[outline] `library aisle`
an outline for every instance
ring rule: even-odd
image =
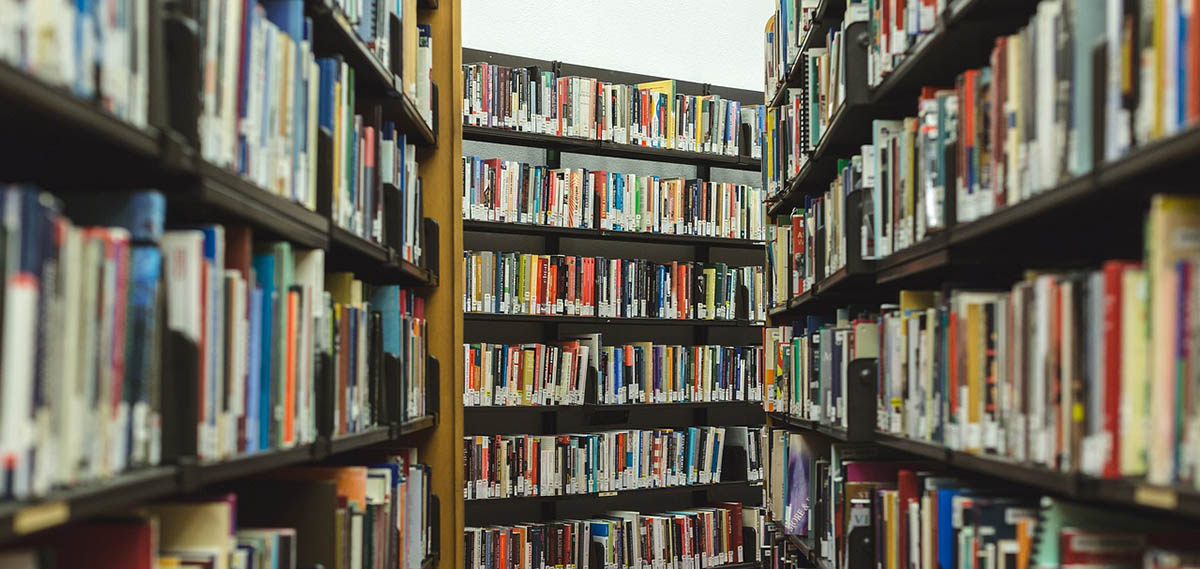
[[[1190,182],[1200,151],[1200,0],[694,0],[693,11],[630,0],[569,4],[534,0],[208,0],[0,1],[0,560],[0,569],[996,569],[1200,567],[1200,195]]]

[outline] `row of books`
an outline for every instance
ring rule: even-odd
[[[858,4],[867,6],[870,16],[870,37],[867,45],[868,61],[868,85],[876,86],[905,60],[919,44],[920,38],[933,32],[944,16],[949,0],[889,0],[885,1],[867,0],[856,0]]]
[[[762,390],[762,352],[760,347],[658,345],[646,342],[604,347],[599,333],[551,344],[464,344],[464,407],[581,405],[588,403],[611,405],[658,403],[760,401]]]
[[[872,318],[851,318],[847,310],[839,310],[836,318],[829,319],[813,316],[789,326],[764,328],[764,349],[769,363],[765,374],[767,387],[763,402],[765,410],[844,429],[849,428],[850,414],[849,400],[852,376],[851,362],[864,361],[873,367],[879,357],[879,324]]]
[[[855,218],[847,219],[849,198],[857,191],[861,193],[864,182],[864,173],[869,171],[859,156],[851,160],[839,160],[838,173],[827,192],[821,195],[804,197],[804,206],[794,208],[789,216],[777,216],[778,225],[768,225],[767,248],[768,295],[770,306],[781,306],[790,299],[813,289],[818,282],[846,267],[852,258],[858,258],[858,252],[850,252],[846,235],[853,230]],[[863,224],[871,222],[864,213]],[[870,241],[864,234],[862,241]]]
[[[646,567],[668,567],[684,569],[708,569],[725,565],[760,561],[761,555],[757,544],[764,532],[765,517],[763,509],[736,502],[719,502],[710,506],[656,514],[646,514],[634,511],[610,511],[588,519],[482,527],[468,527],[464,529],[467,569],[534,569],[560,566],[573,569],[642,569]]]
[[[678,262],[656,263],[650,261],[566,255],[541,255],[511,252],[465,251],[463,260],[465,280],[464,311],[480,313],[719,320],[748,319],[758,321],[765,320],[762,267],[730,267],[723,263]]]
[[[61,3],[50,0],[39,0],[31,3],[4,2],[0,9],[0,61],[32,74],[50,85],[65,88],[80,99],[95,100],[104,110],[140,128],[147,123],[150,78],[149,71],[150,2],[146,0],[120,0],[114,3]]]
[[[340,57],[314,58],[314,22],[306,16],[304,0],[268,0],[244,3],[236,9],[220,10],[214,18],[197,4],[194,13],[182,14],[199,22],[200,45],[197,65],[213,71],[201,74],[197,132],[201,154],[207,161],[233,170],[264,189],[315,210],[322,183],[333,183],[335,205],[347,195],[377,191],[377,161],[384,161],[378,139],[385,128],[378,109],[365,122],[374,128],[366,132],[355,118],[354,74],[374,71],[349,69]],[[370,0],[339,3],[351,17],[351,24],[373,55],[390,58],[391,14],[399,18],[401,46],[395,46],[402,60],[401,81],[404,93],[413,99],[427,122],[431,121],[431,80],[432,48],[429,27],[416,24],[416,0],[388,3]],[[333,168],[319,171],[319,135],[323,130],[333,137]],[[185,79],[186,70],[172,69],[172,81]],[[368,230],[355,225],[349,228],[364,235]],[[349,204],[362,203],[350,197]]]
[[[626,85],[577,76],[560,77],[555,72],[537,67],[509,67],[485,63],[463,64],[463,124],[653,147],[731,156],[739,155],[740,147],[753,144],[740,133],[744,125],[754,134],[759,109],[717,95],[695,96],[678,93],[674,79]]]
[[[853,3],[847,6],[847,12],[840,25],[831,27],[825,40],[826,47],[811,47],[805,52],[798,55],[793,65],[801,66],[783,96],[782,105],[768,109],[763,132],[764,156],[764,182],[768,195],[775,195],[784,190],[788,182],[799,174],[806,164],[812,151],[817,148],[832,122],[844,106],[847,96],[847,82],[855,79],[846,76],[847,41],[856,41],[847,31],[851,25],[866,21],[865,5]]]
[[[1200,35],[1181,25],[1190,18],[1179,16],[1178,2],[1168,2],[1159,15],[1153,2],[1126,6],[1110,3],[1106,10],[1081,9],[1074,0],[1043,0],[1028,25],[1016,34],[997,38],[988,66],[962,72],[951,89],[925,88],[920,95],[917,115],[900,120],[875,120],[871,140],[853,160],[861,161],[864,211],[862,253],[864,259],[880,258],[919,242],[952,223],[968,223],[1031,198],[1071,178],[1087,174],[1102,162],[1117,159],[1135,148],[1181,131],[1200,117],[1200,97],[1190,87],[1192,54],[1165,42],[1155,30],[1172,33],[1183,47]],[[1093,47],[1101,44],[1108,57],[1102,69],[1092,62]],[[949,220],[947,202],[953,198],[955,217]],[[912,38],[914,34],[892,33],[890,38]],[[1103,123],[1095,123],[1094,115],[1103,116]],[[885,11],[876,5],[873,14]]]
[[[524,344],[464,344],[464,378],[463,407],[486,407],[580,405],[584,404],[587,387],[594,364],[594,342],[575,339],[551,344],[532,343]]]
[[[833,443],[814,434],[776,431],[771,438],[772,469],[768,482],[769,512],[781,531],[811,543],[808,561],[835,567],[940,567],[964,569],[975,567],[1169,567],[1192,566],[1200,553],[1196,546],[1197,530],[1177,523],[1150,519],[1140,513],[1116,511],[1048,496],[1032,495],[956,475],[931,462],[909,460],[892,451],[871,444]]]
[[[1199,247],[1174,237],[1200,228],[1200,199],[1159,195],[1152,198],[1147,229],[1146,260],[1113,260],[1094,270],[1037,271],[1004,290],[950,289],[939,291],[901,291],[898,304],[884,304],[877,313],[851,319],[845,311],[834,325],[813,318],[792,328],[788,351],[769,340],[764,345],[768,361],[792,362],[784,371],[792,385],[780,395],[779,370],[765,369],[765,405],[797,405],[811,420],[825,420],[825,413],[813,410],[839,389],[822,368],[815,371],[803,361],[824,363],[830,331],[836,346],[840,329],[843,345],[878,349],[877,429],[964,452],[997,456],[1018,462],[1105,478],[1138,478],[1154,485],[1197,484],[1197,412],[1188,402],[1195,387],[1187,372],[1200,352],[1188,331],[1197,321],[1194,285]],[[819,343],[821,358],[810,354]]]
[[[398,0],[390,2],[382,0],[334,0],[334,4],[362,42],[380,63],[399,77],[400,91],[414,101],[427,124],[432,124],[432,93],[431,84],[432,42],[430,26],[419,24],[417,15],[419,0]],[[398,25],[397,35],[401,45],[392,45],[392,24]],[[398,55],[400,69],[394,69],[394,55]]]
[[[581,495],[628,490],[714,484],[722,482],[722,466],[727,444],[727,431],[731,430],[729,444],[744,449],[751,443],[745,427],[687,427],[679,429],[668,428],[653,430],[616,430],[597,433],[553,435],[503,435],[464,437],[464,499],[471,500],[548,496]],[[741,478],[743,473],[731,473],[732,477]]]
[[[331,135],[332,161],[317,174],[322,177],[319,187],[331,189],[330,216],[334,224],[364,239],[394,247],[405,261],[416,262],[421,252],[423,210],[422,181],[418,169],[416,148],[391,120],[384,120],[382,106],[357,100],[355,93],[355,70],[340,57],[317,59],[321,85],[318,116],[320,128]]]
[[[819,4],[819,0],[776,0],[773,4],[774,11],[767,21],[765,32],[765,59],[764,92],[766,104],[770,104],[779,89],[786,88],[782,84],[794,65],[799,62],[802,47],[814,22]]]
[[[379,287],[363,298],[361,285],[350,274],[324,273],[324,251],[294,251],[288,242],[255,243],[249,227],[211,225],[165,230],[166,200],[154,190],[71,196],[65,203],[30,186],[6,186],[0,201],[7,220],[4,239],[13,247],[6,270],[3,363],[9,371],[0,385],[0,454],[5,457],[0,479],[8,497],[19,499],[45,494],[52,488],[103,479],[129,469],[160,463],[166,444],[206,461],[313,442],[319,434],[344,434],[425,414],[425,334],[423,300],[397,287]],[[385,353],[400,360],[391,374],[379,364]],[[176,406],[194,406],[193,412],[163,410],[169,393]],[[167,422],[186,440],[163,441]],[[195,360],[175,342],[178,337],[195,347]]]
[[[763,196],[761,189],[741,184],[709,182],[698,180],[568,168],[555,169],[520,162],[473,157],[463,157],[464,191],[462,203],[464,219],[561,227],[761,240],[763,233]]]
[[[299,467],[273,472],[265,478],[239,482],[234,493],[208,495],[151,504],[130,512],[78,523],[37,535],[0,554],[0,564],[9,569],[49,569],[87,566],[105,569],[155,569],[193,566],[236,569],[363,566],[415,569],[432,553],[430,539],[430,468],[416,462],[416,449],[406,449],[403,453],[368,466],[322,467]]]

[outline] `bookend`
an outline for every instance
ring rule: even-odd
[[[422,244],[422,254],[419,262],[422,267],[429,271],[432,281],[437,282],[440,269],[440,260],[439,243],[440,227],[437,221],[432,218],[426,217],[423,219],[424,241]]]
[[[326,353],[319,353],[316,358],[314,375],[317,402],[329,402],[329,404],[316,404],[316,419],[318,435],[325,438],[331,438],[334,430],[334,404],[333,406],[335,387],[335,367],[332,354]]]
[[[328,218],[332,218],[333,175],[334,165],[334,143],[332,133],[324,129],[318,129],[317,144],[318,148],[317,175],[317,212]]]
[[[432,415],[436,417],[438,413],[440,397],[440,363],[438,359],[431,355],[427,355],[426,360],[426,372],[425,379],[426,399],[425,406],[427,415]]]
[[[162,464],[194,460],[198,453],[198,439],[197,426],[199,422],[197,399],[199,387],[199,352],[197,344],[178,331],[168,330],[162,346],[162,369],[165,380],[161,382],[160,405],[162,411]]]
[[[402,230],[403,222],[401,214],[401,205],[402,195],[398,187],[390,183],[382,183],[383,214],[383,243],[394,252],[403,251],[403,234]]]
[[[184,137],[193,148],[200,148],[198,127],[200,112],[200,95],[203,91],[202,86],[201,38],[198,32],[199,28],[197,0],[166,0],[163,4],[163,33],[166,52],[166,96],[169,106],[166,110],[167,126]]]
[[[432,557],[437,557],[440,550],[440,498],[430,490],[428,497],[429,497],[427,517],[428,525],[427,537],[428,541],[427,545]]]
[[[431,80],[431,111],[432,111],[430,127],[434,137],[435,145],[438,138],[439,130],[439,89],[437,83]]]
[[[748,457],[746,449],[742,447],[733,447],[726,445],[721,458],[721,482],[743,482],[747,481],[748,461]],[[729,474],[734,474],[738,476],[736,479]]]
[[[847,441],[868,441],[872,439],[875,429],[877,359],[857,359],[850,362],[848,368],[846,403],[847,427],[846,431]]]
[[[389,14],[388,25],[389,40],[390,44],[389,49],[390,61],[384,62],[391,73],[397,77],[402,77],[403,71],[403,47],[401,21],[398,15],[394,12]]]
[[[401,376],[401,363],[398,356],[385,352],[382,356],[383,373],[386,379],[383,383],[383,405],[379,424],[400,424],[403,420],[405,402],[404,400],[405,386],[398,380]]]

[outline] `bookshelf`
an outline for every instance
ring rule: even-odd
[[[206,462],[191,454],[167,453],[167,447],[195,448],[196,425],[186,423],[186,411],[164,421],[164,459],[157,465],[127,470],[105,479],[62,488],[23,501],[0,500],[0,545],[18,544],[37,533],[80,521],[116,515],[161,499],[180,499],[229,487],[289,466],[351,464],[414,446],[433,471],[429,536],[436,551],[421,562],[422,569],[433,569],[443,560],[455,568],[461,541],[461,511],[453,498],[460,494],[461,418],[454,403],[455,383],[440,396],[438,381],[457,376],[461,338],[458,262],[462,238],[457,236],[459,129],[437,127],[457,124],[458,104],[454,95],[459,63],[459,2],[422,0],[417,15],[419,23],[430,26],[434,39],[433,76],[434,121],[427,125],[415,100],[402,90],[398,57],[391,62],[380,61],[333,1],[306,0],[302,12],[313,21],[311,49],[316,56],[340,56],[355,73],[360,103],[381,106],[383,117],[419,149],[419,171],[426,187],[423,212],[416,214],[417,232],[424,237],[424,257],[410,263],[391,247],[358,236],[332,223],[328,208],[311,209],[266,190],[229,169],[203,159],[199,145],[173,127],[172,107],[188,107],[188,101],[173,100],[172,74],[187,66],[186,59],[166,61],[165,52],[166,18],[156,11],[151,17],[151,57],[147,125],[141,128],[110,114],[93,101],[82,99],[6,62],[0,62],[0,116],[11,126],[2,137],[12,156],[0,170],[0,182],[30,182],[62,199],[69,208],[79,187],[95,194],[125,188],[157,188],[165,197],[168,228],[201,224],[245,225],[253,231],[257,241],[280,240],[298,248],[324,250],[326,272],[346,271],[372,285],[396,285],[413,290],[427,302],[428,350],[425,413],[399,421],[386,420],[344,436],[322,431],[309,442]],[[197,366],[185,356],[196,354],[196,344],[174,337],[163,337],[165,357],[158,381],[184,385]],[[174,411],[167,404],[195,408],[198,393],[163,389],[164,417]],[[325,364],[316,380],[330,381],[334,370]],[[335,406],[319,390],[314,407]],[[63,155],[73,155],[72,167],[62,168]],[[168,429],[182,440],[168,440]]]
[[[798,294],[793,292],[769,311],[770,326],[790,328],[800,337],[811,338],[812,330],[846,328],[845,321],[833,325],[836,313],[852,322],[876,322],[881,355],[865,359],[880,378],[874,391],[840,393],[846,405],[870,415],[872,428],[847,430],[799,417],[806,413],[767,413],[771,426],[823,441],[864,443],[883,452],[882,460],[920,460],[928,469],[974,486],[975,480],[1001,494],[1025,499],[1042,496],[1072,505],[1091,505],[1099,515],[1132,516],[1151,524],[1159,522],[1193,525],[1200,516],[1195,500],[1198,494],[1188,476],[1171,472],[1168,483],[1151,483],[1152,475],[1125,472],[1100,474],[1097,460],[1110,460],[1111,447],[1093,448],[1072,438],[1050,443],[1050,458],[1034,458],[1034,444],[1025,451],[1026,430],[1008,431],[1010,416],[982,420],[1001,430],[1000,442],[977,443],[970,429],[982,423],[955,416],[946,401],[938,398],[935,419],[911,407],[909,391],[903,391],[902,411],[897,415],[887,397],[897,394],[890,382],[909,375],[889,372],[885,342],[894,341],[897,333],[884,330],[890,315],[897,314],[902,291],[930,291],[937,300],[905,309],[916,315],[927,309],[930,320],[907,318],[909,327],[920,321],[938,329],[929,336],[955,341],[933,315],[948,312],[951,319],[960,317],[952,303],[981,307],[993,301],[962,300],[972,294],[996,294],[996,304],[1008,312],[995,314],[1005,326],[1031,322],[1011,319],[1029,313],[1018,307],[1017,289],[1033,281],[1035,275],[1051,275],[1054,283],[1095,279],[1107,261],[1151,259],[1151,251],[1164,246],[1149,233],[1157,195],[1168,194],[1194,198],[1195,192],[1187,185],[1189,166],[1200,154],[1200,128],[1193,119],[1181,120],[1173,132],[1132,142],[1116,156],[1106,155],[1105,141],[1112,143],[1112,123],[1105,104],[1108,58],[1107,32],[1099,32],[1091,53],[1075,54],[1074,72],[1082,65],[1090,66],[1090,89],[1077,88],[1078,74],[1057,79],[1072,86],[1072,94],[1092,105],[1091,140],[1085,147],[1075,140],[1060,140],[1064,164],[1055,168],[1052,180],[1030,189],[1026,180],[997,182],[999,201],[976,216],[962,214],[972,204],[964,202],[957,164],[947,173],[941,226],[885,254],[863,259],[855,235],[867,225],[853,198],[846,200],[844,235],[848,243],[849,266],[825,274],[819,269],[815,282]],[[808,152],[798,174],[785,181],[777,195],[768,199],[767,208],[779,226],[790,224],[790,211],[829,191],[831,183],[839,174],[831,164],[861,153],[857,148],[873,145],[871,122],[919,116],[919,106],[934,97],[922,94],[925,88],[954,89],[965,73],[976,68],[1006,69],[1011,82],[1029,69],[1008,67],[996,42],[1001,37],[1028,39],[1020,34],[1050,2],[1027,1],[951,0],[927,33],[915,34],[902,59],[873,87],[867,76],[851,74],[857,45],[846,56],[846,96],[863,98],[853,124],[844,120],[845,107],[829,121],[820,142]],[[1117,349],[1085,339],[1062,351],[1064,362],[1079,357],[1079,367],[1064,367],[1062,377],[1051,380],[1071,392],[1074,427],[1047,427],[1049,434],[1066,432],[1085,439],[1094,435],[1096,417],[1110,421],[1113,413],[1096,407],[1096,401],[1112,401],[1114,376],[1122,389],[1139,371],[1114,373],[1110,363],[1094,365],[1097,353],[1108,355],[1126,348],[1124,339],[1116,340]],[[1020,335],[1011,328],[999,334],[997,349],[1019,363],[995,376],[983,375],[986,381],[1011,382],[1015,376],[1030,354],[1011,351]],[[839,22],[854,3],[820,1],[810,30],[828,31],[828,22]],[[950,373],[938,375],[944,369],[968,369],[965,352],[953,356],[922,351],[934,371],[935,382],[949,381]],[[1092,333],[1098,324],[1111,325],[1112,314],[1089,308],[1072,321],[1071,334]],[[813,551],[811,544],[791,535],[787,539],[814,565],[835,568]],[[1066,162],[1077,147],[1092,150],[1084,171],[1073,171]],[[1112,294],[1111,284],[1098,289],[1095,282],[1064,285],[1077,294]],[[790,68],[777,87],[802,87],[801,72]],[[1137,433],[1126,433],[1126,410],[1122,409],[1116,433],[1129,447]],[[903,389],[940,390],[942,383],[924,384],[924,370]],[[810,36],[802,40],[800,50],[824,46]],[[1051,395],[1034,392],[1027,395],[1057,406]],[[1145,350],[1158,354],[1159,345],[1147,334]],[[1142,444],[1160,444],[1154,433],[1143,433]],[[947,158],[963,150],[956,140],[947,147]],[[872,188],[866,183],[847,192],[867,194]],[[1159,389],[1161,378],[1149,378],[1146,389]],[[876,407],[888,408],[888,416],[875,419]],[[1136,104],[1156,109],[1156,102],[1143,100]],[[1069,42],[1080,31],[1064,30]],[[1149,314],[1146,326],[1157,324],[1156,316]],[[816,389],[817,379],[798,390]],[[781,93],[774,104],[785,104]],[[1018,443],[1004,439],[1020,436]],[[1001,143],[1002,153],[1012,151]],[[1066,100],[1072,107],[1079,99]],[[913,160],[930,158],[919,154]]]
[[[613,405],[596,404],[590,378],[585,405],[462,407],[464,436],[489,436],[513,434],[545,435],[596,432],[608,429],[723,425],[762,426],[763,416],[760,402],[732,401]],[[627,258],[648,258],[658,262],[681,260],[734,262],[756,257],[764,243],[755,240],[547,226],[466,219],[462,223],[466,248],[552,254],[562,253]],[[603,332],[604,345],[641,341],[685,346],[712,344],[741,346],[760,343],[758,322],[745,319],[717,320],[518,315],[468,312],[463,315],[466,342],[511,343],[557,341],[568,330],[574,333]],[[495,148],[512,148],[524,163],[532,152],[544,154],[545,162],[534,162],[557,168],[572,160],[572,167],[594,168],[589,164],[628,159],[641,166],[602,166],[595,168],[640,174],[694,168],[686,177],[720,181],[722,170],[741,176],[760,168],[761,160],[749,157],[748,147],[735,156],[648,147],[477,126],[463,126],[466,154],[487,158],[507,156]],[[735,500],[750,505],[761,504],[761,482],[731,481],[728,468],[740,461],[727,462],[722,483],[550,497],[466,500],[464,514],[467,527],[586,518],[604,510],[624,509],[652,513],[704,505],[713,500]],[[537,66],[564,76],[575,75],[626,84],[651,81],[657,78],[464,48],[463,63],[483,62],[514,67]],[[747,105],[761,103],[762,94],[677,81],[677,92],[691,95],[718,94]],[[722,569],[758,567],[755,563],[726,565]]]

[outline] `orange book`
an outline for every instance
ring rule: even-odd
[[[363,509],[366,505],[366,488],[368,467],[362,466],[347,466],[343,467],[323,466],[305,466],[303,467],[294,467],[276,471],[268,475],[272,479],[283,480],[310,481],[333,481],[336,485],[338,498],[345,498],[348,504]]]

